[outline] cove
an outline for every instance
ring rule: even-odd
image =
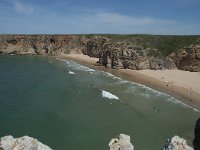
[[[185,138],[190,145],[193,138],[193,131],[195,122],[199,116],[198,112],[180,102],[176,99],[164,93],[159,92],[145,86],[124,80],[102,71],[94,70],[71,61],[62,60],[39,56],[11,56],[1,55],[0,60],[0,137],[7,135],[12,135],[16,137],[27,135],[34,137],[54,149],[59,150],[67,149],[74,150],[80,149],[85,150],[93,149],[98,150],[108,149],[108,144],[111,138],[116,137],[119,133],[124,133],[131,136],[131,141],[134,145],[135,149],[146,150],[153,150],[160,149],[167,139],[175,135]]]

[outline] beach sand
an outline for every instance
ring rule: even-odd
[[[96,62],[98,61],[98,58],[89,57],[89,56],[81,54],[71,54],[67,55],[65,54],[61,54],[61,57],[66,59],[70,59],[77,62],[87,65],[93,68],[109,72],[123,79],[124,79],[135,82],[140,83],[147,86],[162,92],[164,92],[178,99],[186,104],[191,106],[200,110],[200,72],[193,72],[178,70],[138,70],[122,69],[114,70],[116,69],[111,69],[100,66],[96,66]]]

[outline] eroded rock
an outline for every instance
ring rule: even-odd
[[[134,146],[131,144],[130,140],[130,136],[124,134],[120,134],[118,138],[115,138],[111,139],[111,140],[108,145],[109,145],[110,150],[134,150]]]
[[[193,150],[193,148],[187,145],[186,139],[185,141],[184,139],[179,137],[180,136],[176,136],[172,137],[173,138],[167,140],[165,145],[163,146],[162,150]]]
[[[51,148],[43,144],[36,139],[33,138],[28,136],[24,136],[19,138],[13,138],[15,137],[8,135],[10,136],[5,136],[0,139],[0,150],[52,150]]]
[[[191,71],[199,72],[200,70],[200,45],[190,45],[192,46],[185,47],[179,50],[175,53],[172,53],[170,56],[172,60],[173,60],[176,65],[178,69],[182,70]]]

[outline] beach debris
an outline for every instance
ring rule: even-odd
[[[179,136],[176,136],[172,137],[173,138],[167,140],[165,144],[162,148],[161,150],[193,150],[193,148],[187,145],[187,143],[185,139],[179,137]]]
[[[130,137],[129,135],[121,134],[116,138],[111,139],[111,140],[108,145],[109,145],[110,150],[134,150],[134,146],[132,145],[130,141]]]

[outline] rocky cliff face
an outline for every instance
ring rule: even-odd
[[[0,138],[0,150],[52,150],[52,149],[45,145],[40,142],[36,139],[26,136],[18,138],[13,138],[13,136],[7,136]]]
[[[167,57],[163,58],[160,53],[160,51],[155,48],[145,48],[134,40],[130,39],[120,39],[114,40],[110,38],[106,37],[98,36],[87,37],[83,35],[0,35],[0,53],[13,54],[50,55],[58,55],[62,53],[70,54],[71,53],[82,53],[89,56],[99,58],[98,64],[107,67],[116,69],[121,68],[125,68],[138,70],[147,69],[155,69],[153,70],[162,69],[178,69],[190,71],[200,71],[200,46],[198,45],[187,47],[185,47]]]
[[[170,56],[170,57],[176,65],[178,69],[182,70],[191,71],[195,71],[199,72],[200,70],[200,45],[192,45],[188,47],[185,47],[179,50],[175,53],[172,53]]]
[[[85,38],[80,36],[66,35],[3,35],[1,36],[0,37],[0,53],[15,54],[30,54],[35,55],[33,54],[42,55],[46,54],[49,55],[57,55],[61,53],[81,53],[81,51],[83,51],[85,47],[85,43],[84,42]]]
[[[114,41],[107,38],[94,36],[95,37],[90,38],[87,43],[87,51],[83,53],[86,54],[90,56],[97,57],[99,58],[98,64],[109,68],[113,68],[115,69],[119,68],[139,70],[146,69],[177,69],[176,66],[173,61],[169,58],[161,58],[157,49],[143,48],[142,46],[138,46],[134,41],[128,40],[122,40]],[[154,54],[157,53],[159,57],[156,57],[152,54]]]

